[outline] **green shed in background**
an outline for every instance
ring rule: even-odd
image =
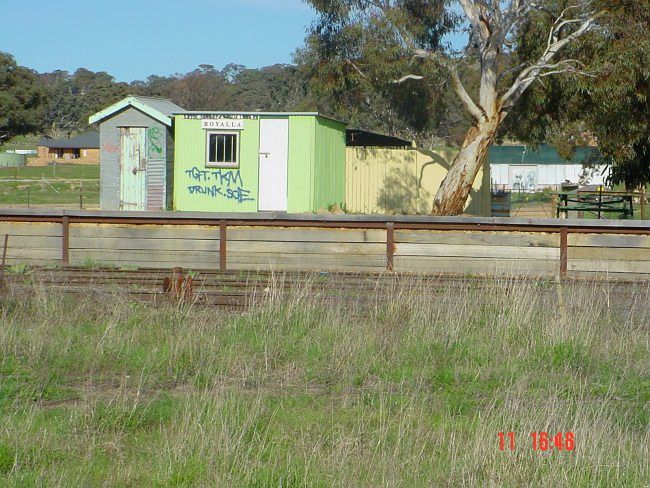
[[[270,211],[295,213],[314,212],[333,204],[343,204],[345,199],[346,124],[316,113],[214,112],[184,112],[174,116],[175,140],[174,176],[173,181],[174,209],[181,211],[242,212]]]

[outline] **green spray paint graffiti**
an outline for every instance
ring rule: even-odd
[[[195,166],[191,169],[185,171],[186,175],[197,184],[187,186],[190,195],[202,195],[214,198],[220,197],[229,200],[234,200],[239,203],[255,200],[250,195],[250,190],[244,188],[244,182],[239,170],[202,170]]]
[[[162,131],[157,127],[152,127],[147,130],[147,154],[148,158],[153,160],[158,159],[162,159],[163,155],[163,143],[162,141],[163,137]]]

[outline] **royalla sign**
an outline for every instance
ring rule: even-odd
[[[238,119],[202,119],[202,129],[227,130],[244,130],[244,120]]]

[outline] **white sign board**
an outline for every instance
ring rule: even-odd
[[[516,190],[529,191],[536,190],[538,178],[537,166],[513,166],[510,166],[511,177],[510,182],[511,189]]]
[[[202,119],[202,129],[219,130],[244,130],[244,120],[238,119]]]

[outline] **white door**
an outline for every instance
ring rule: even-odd
[[[139,211],[146,211],[146,168],[145,145],[145,128],[139,127],[122,127],[120,130],[120,209],[124,210]]]
[[[258,207],[260,211],[287,211],[288,149],[288,137],[289,123],[288,119],[260,119],[259,175],[259,200]]]

